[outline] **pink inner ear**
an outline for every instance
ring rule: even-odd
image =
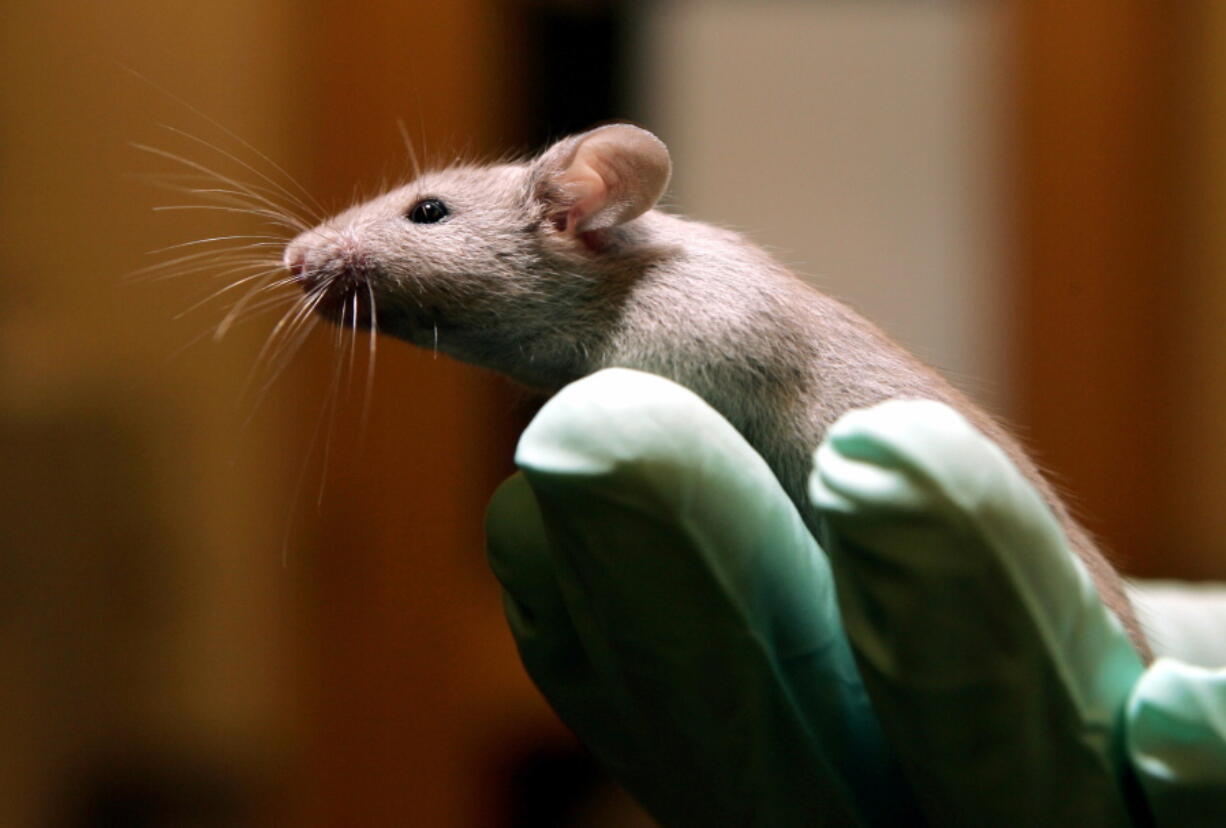
[[[550,221],[557,230],[576,237],[586,232],[605,230],[634,219],[651,209],[663,192],[668,180],[671,167],[667,150],[661,142],[647,131],[628,125],[609,125],[555,144],[538,162],[544,175],[540,193],[557,213],[550,213]]]
[[[590,253],[598,253],[605,245],[606,233],[600,229],[583,231],[577,229],[579,221],[577,210],[572,209],[551,214],[547,219],[558,233],[571,233]]]
[[[557,229],[573,232],[582,232],[584,225],[603,209],[608,197],[608,189],[605,181],[589,163],[577,158],[563,175],[560,183],[570,196],[575,199],[564,218],[564,226]]]

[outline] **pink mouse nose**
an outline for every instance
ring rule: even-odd
[[[319,275],[311,270],[308,266],[305,253],[297,250],[288,250],[285,255],[283,263],[290,274],[290,280],[295,283],[305,292],[310,293],[319,288],[322,281]]]
[[[294,280],[299,281],[303,280],[303,276],[305,269],[305,258],[301,253],[295,252],[287,252],[284,261],[285,266],[289,271]]]

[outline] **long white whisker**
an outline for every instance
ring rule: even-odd
[[[286,294],[274,294],[252,303],[248,304],[240,315],[236,317],[234,325],[238,325],[263,313],[279,306],[292,304],[299,301],[298,297]]]
[[[140,150],[175,162],[213,177],[217,181],[224,183],[240,191],[244,190],[243,184],[235,179],[211,169],[204,165],[171,152],[147,145],[134,142],[134,147]],[[284,206],[268,198],[255,193],[250,193],[252,198],[264,204],[271,212],[297,227],[305,229],[309,226],[309,222],[305,221]]]
[[[315,219],[317,224],[323,217],[323,209],[316,212],[300,198],[265,173],[231,153],[202,138],[162,123],[163,128],[199,144],[238,164],[270,185],[305,213],[305,215]],[[272,163],[266,156],[265,161]],[[288,177],[288,173],[280,171]]]
[[[291,277],[287,277],[283,279],[268,281],[258,284],[231,307],[218,325],[215,332],[215,338],[220,339],[225,335],[235,321],[241,314],[244,308],[255,296],[264,291],[295,280]],[[279,263],[277,266],[265,271],[260,275],[266,277],[283,270]]]
[[[248,257],[254,259],[259,256],[270,264],[278,259],[264,252],[265,243],[252,243],[219,249],[212,248],[197,251],[146,266],[132,271],[127,275],[129,279],[149,275],[157,275],[168,271],[176,266],[205,261],[217,262],[223,264],[233,260],[239,256]],[[282,245],[276,244],[275,248],[280,249]]]
[[[248,397],[262,367],[266,372],[266,378],[255,393],[251,417],[255,413],[267,392],[300,346],[306,335],[319,321],[313,313],[325,295],[321,290],[303,296],[287,310],[273,328],[253,363],[244,385],[243,397]],[[300,327],[305,331],[300,337],[295,333]]]
[[[268,199],[251,192],[215,186],[173,188],[173,191],[188,195],[199,196],[203,202],[225,206],[242,207],[258,210],[266,210],[275,214],[287,224],[292,224],[297,232],[310,228],[310,222],[301,216]]]
[[[214,291],[173,316],[174,319],[179,319],[189,314],[229,292],[263,278],[278,271],[279,268],[267,268],[235,280],[229,282],[221,288]],[[219,277],[233,273],[241,273],[252,266],[247,265],[228,270],[218,274]],[[263,289],[258,287],[257,292]]]
[[[223,284],[210,283],[208,295],[177,315],[181,317],[214,300],[229,306],[213,334],[219,336],[241,321],[275,310],[279,316],[252,367],[247,384],[248,390],[263,370],[269,371],[246,422],[250,422],[267,391],[321,321],[316,311],[327,295],[321,291],[286,295],[282,288],[299,285],[299,279],[285,273],[279,252],[290,238],[320,223],[328,211],[298,180],[259,149],[188,102],[130,68],[123,67],[229,137],[215,142],[168,125],[161,128],[214,154],[203,156],[204,163],[154,147],[136,144],[137,149],[172,162],[178,168],[153,179],[155,184],[188,194],[154,209],[158,212],[190,210],[251,217],[244,222],[251,230],[180,242],[150,252],[155,256],[174,256],[135,273],[161,279],[208,271]],[[325,411],[336,406],[335,390],[323,409],[300,473],[294,501],[306,474]],[[285,526],[282,560],[285,564],[293,519],[292,508]],[[207,329],[183,347],[187,348],[209,333]]]
[[[247,240],[252,240],[251,244],[241,246],[237,249],[245,249],[260,246],[274,246],[283,247],[288,240],[286,237],[268,234],[234,234],[190,240],[147,251],[147,255],[156,255],[179,249],[224,241]]]
[[[291,508],[286,520],[286,525],[283,543],[282,566],[286,565],[288,550],[289,533],[295,508],[300,500],[310,459],[313,455],[320,439],[326,413],[332,401],[334,394],[327,394],[325,398],[311,435],[294,488],[291,503]],[[321,290],[314,298],[314,303],[309,301],[302,304],[313,308],[324,295]],[[327,465],[326,446],[322,471],[323,479],[326,480]],[[306,330],[307,334],[319,320],[312,316],[312,321]],[[322,479],[320,496],[322,500]]]
[[[337,405],[340,393],[340,387],[345,365],[344,350],[343,346],[348,306],[343,306],[341,310],[341,318],[336,326],[334,342],[333,369],[327,393],[327,424],[324,435],[324,440],[321,477],[316,499],[317,507],[322,505],[325,491],[336,418]]]
[[[273,327],[253,364],[253,371],[263,362],[269,358],[276,343],[303,320],[309,317],[322,299],[324,294],[320,291],[301,297],[281,318]]]
[[[214,278],[230,271],[218,271],[218,268],[237,267],[267,268],[281,265],[267,258],[241,255],[235,255],[214,259],[210,259],[193,263],[186,263],[165,272],[144,274],[140,277],[148,281],[162,281],[181,278],[188,275],[199,273],[215,273]]]
[[[318,207],[321,215],[327,212],[314,198],[314,196],[283,168],[253,145],[231,130],[182,98],[129,66],[123,65],[124,69],[196,115],[250,151],[280,174]]]
[[[270,209],[280,210],[287,218],[292,218],[308,227],[308,220],[294,212],[286,209],[282,205],[251,191],[218,187],[197,186],[192,187],[178,188],[178,191],[191,195],[199,195],[216,203],[233,205],[257,207],[262,205]]]
[[[352,317],[350,327],[350,335],[348,348],[349,354],[346,382],[347,394],[352,387],[352,384],[357,346],[359,299],[357,289],[354,289],[351,303]]]
[[[254,316],[267,309],[280,305],[296,304],[302,300],[295,292],[273,292],[273,288],[279,286],[274,282],[260,287],[258,292],[264,294],[259,300],[248,304],[240,318],[244,319]]]
[[[292,213],[282,204],[270,197],[261,195],[241,181],[229,175],[220,172],[200,162],[192,160],[184,156],[168,150],[133,141],[132,146],[137,149],[174,162],[204,175],[211,181],[224,183],[263,201],[268,207],[288,213]]]
[[[268,363],[268,377],[258,394],[260,398],[267,394],[273,383],[285,370],[311,333],[320,324],[320,318],[311,312],[301,317],[291,326],[287,330],[282,339],[280,346],[280,353]]]
[[[417,153],[412,141],[408,133],[408,130],[402,118],[397,118],[397,125],[413,168],[414,178],[419,178],[422,172]]]
[[[368,353],[361,419],[360,440],[360,446],[364,446],[366,436],[368,429],[370,409],[373,396],[373,387],[374,383],[378,334],[377,308],[372,285],[368,280],[366,285],[369,301],[370,319]]]
[[[276,224],[298,232],[302,232],[309,228],[304,225],[297,224],[294,219],[264,209],[247,209],[218,205],[200,204],[198,205],[161,205],[151,208],[156,212],[183,211],[195,210],[212,211],[250,215],[266,218]]]
[[[253,286],[230,307],[222,319],[213,329],[213,341],[221,341],[229,332],[237,320],[243,317],[254,296],[260,294],[266,286],[266,283],[258,283]],[[271,273],[267,271],[259,275],[266,279]]]
[[[188,349],[209,335],[211,329],[207,328],[167,355],[167,362],[172,362]],[[290,300],[293,297],[275,296],[248,308],[249,316],[253,316],[262,311],[267,310],[276,305]]]
[[[212,175],[195,172],[178,172],[160,171],[156,172],[136,174],[136,177],[162,189],[178,192],[183,192],[217,183],[217,178]],[[258,194],[278,203],[283,196],[278,190],[252,182],[241,181],[242,190],[249,195]],[[314,218],[313,210],[308,213]]]

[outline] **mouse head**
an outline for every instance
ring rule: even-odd
[[[599,335],[592,323],[605,294],[604,275],[625,260],[632,222],[656,205],[668,182],[671,166],[666,146],[649,131],[616,123],[563,139],[532,161],[516,164],[453,167],[435,171],[346,211],[295,238],[285,249],[284,264],[305,291],[305,299],[316,311],[346,326],[372,327],[426,347],[433,346],[466,361],[483,364],[538,384],[547,377],[523,377],[523,353],[551,379],[578,350],[571,325],[589,327],[588,336]],[[583,372],[582,366],[572,366],[563,373]]]

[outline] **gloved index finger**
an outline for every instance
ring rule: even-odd
[[[832,820],[900,824],[914,815],[913,806],[869,708],[838,622],[826,561],[768,467],[731,426],[691,392],[656,376],[610,369],[567,387],[546,406],[525,433],[516,458],[537,496],[555,559],[562,594],[595,668],[637,722],[656,776],[667,789],[648,806],[682,824],[809,824],[821,814]]]

